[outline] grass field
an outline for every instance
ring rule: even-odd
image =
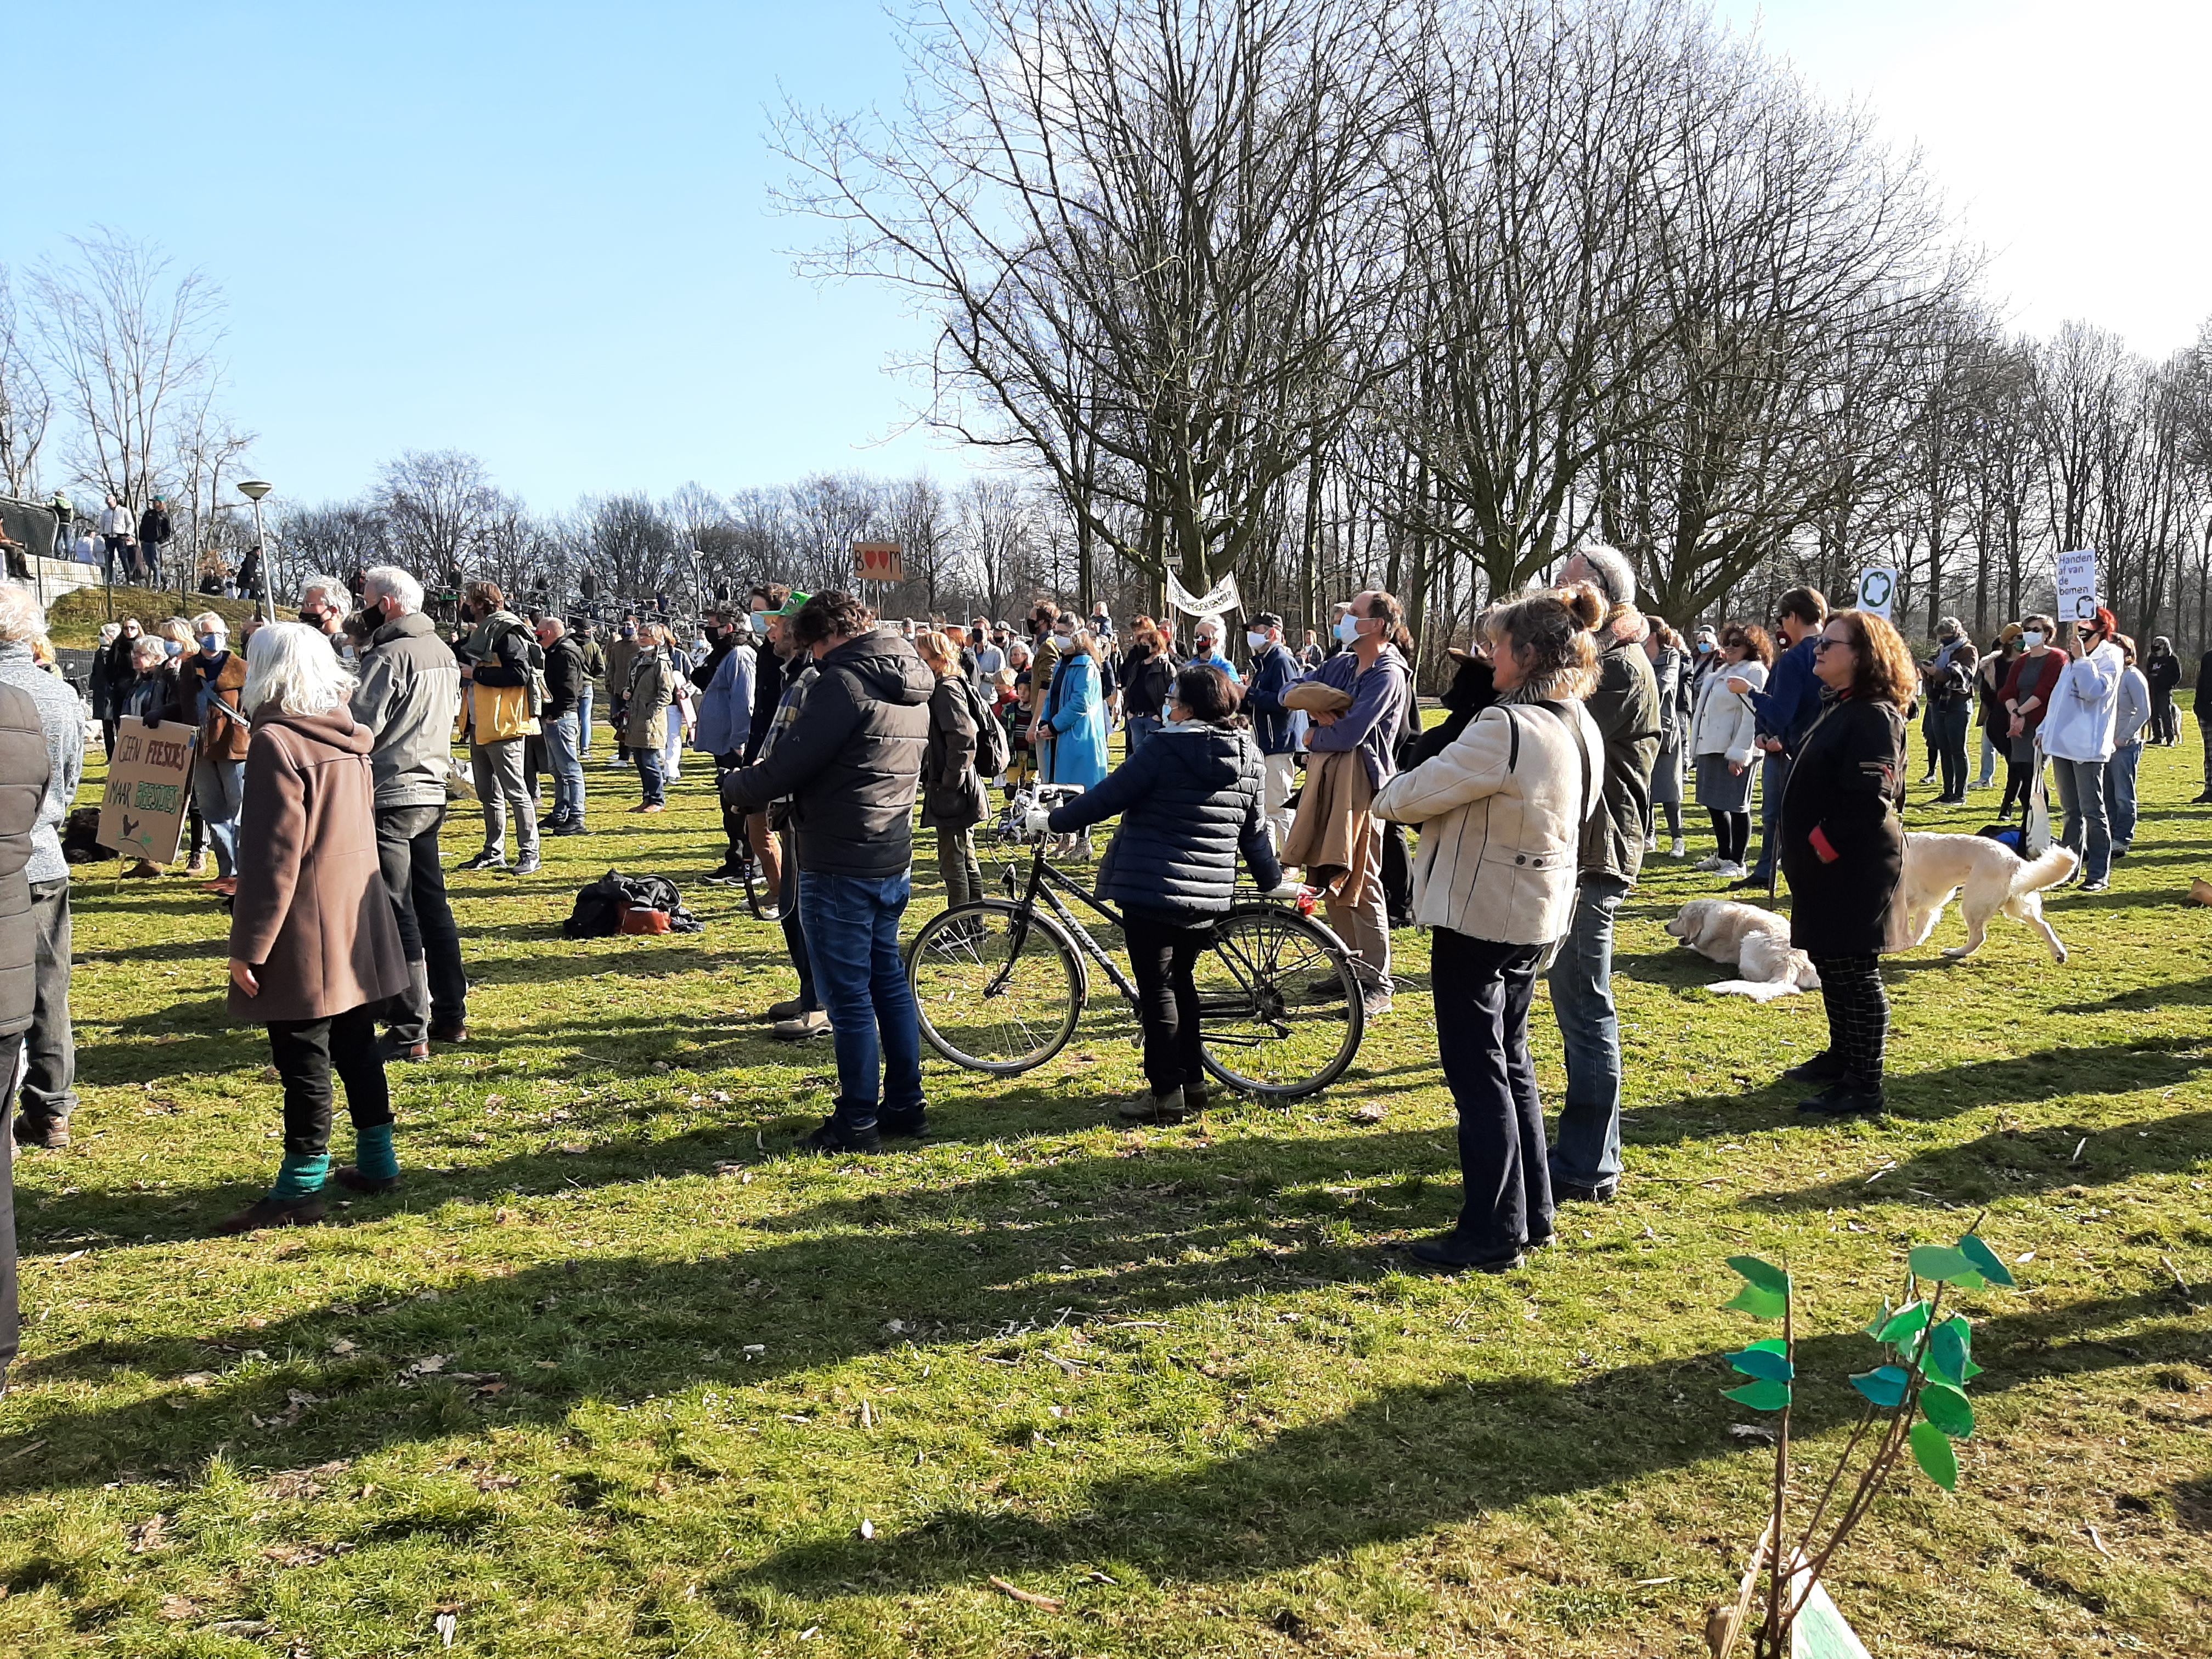
[[[225,1024],[222,918],[184,878],[127,885],[80,870],[76,994],[83,1100],[71,1149],[18,1155],[25,1352],[0,1413],[0,1652],[375,1656],[444,1650],[477,1655],[1689,1655],[1758,1528],[1770,1449],[1737,1435],[1721,1352],[1758,1333],[1728,1312],[1730,1253],[1787,1259],[1802,1290],[1799,1467],[1825,1474],[1873,1344],[1856,1334],[1914,1243],[1950,1240],[1977,1212],[2022,1288],[1973,1292],[1979,1417],[1956,1496],[1904,1480],[1833,1571],[1834,1594],[1878,1656],[2175,1656],[2212,1652],[2212,911],[2186,902],[2190,877],[2212,870],[2191,725],[2181,748],[2148,755],[2143,828],[2111,892],[2049,905],[2074,960],[2062,970],[2009,921],[1963,966],[1923,951],[1893,964],[1893,1113],[1876,1122],[1806,1122],[1775,1073],[1824,1040],[1816,996],[1755,1007],[1699,989],[1726,972],[1671,950],[1661,922],[1711,883],[1661,856],[1626,912],[1618,965],[1628,1067],[1629,1178],[1617,1203],[1564,1211],[1559,1245],[1517,1273],[1465,1282],[1407,1274],[1390,1245],[1448,1223],[1457,1186],[1419,933],[1397,936],[1404,987],[1346,1080],[1291,1110],[1231,1103],[1179,1127],[1122,1130],[1101,1099],[1138,1085],[1130,1019],[1109,994],[1060,1060],[1007,1085],[929,1066],[935,1137],[924,1149],[818,1163],[789,1150],[830,1094],[830,1048],[774,1044],[755,1017],[790,987],[776,932],[698,879],[718,850],[706,769],[688,772],[664,818],[621,817],[635,787],[594,750],[595,837],[550,842],[538,877],[455,876],[478,1042],[394,1073],[407,1188],[311,1231],[215,1240],[210,1224],[259,1192],[276,1164],[276,1101],[261,1032]],[[672,875],[708,926],[700,936],[567,943],[557,933],[574,890],[610,866]],[[1985,793],[1967,810],[1913,809],[1915,828],[1973,829],[1994,809]],[[1560,1087],[1558,1035],[1540,998],[1537,1050],[1547,1097]]]

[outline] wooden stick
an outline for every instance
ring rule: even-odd
[[[1058,1599],[1023,1589],[994,1575],[987,1580],[990,1585],[1017,1601],[1049,1611],[1061,1611],[1065,1603]]]

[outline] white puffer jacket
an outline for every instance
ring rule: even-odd
[[[1377,817],[1422,827],[1414,877],[1417,925],[1448,927],[1472,938],[1514,945],[1547,945],[1565,935],[1572,915],[1581,830],[1602,800],[1605,740],[1582,703],[1566,703],[1567,720],[1537,705],[1504,703],[1486,707],[1442,753],[1389,781],[1373,802]]]
[[[1764,689],[1770,671],[1754,659],[1738,664],[1722,663],[1700,684],[1694,716],[1692,755],[1717,754],[1741,766],[1748,766],[1756,757],[1757,721],[1754,711],[1745,698],[1725,690],[1729,678],[1743,678],[1755,691]]]

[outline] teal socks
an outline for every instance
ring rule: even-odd
[[[394,1180],[400,1175],[393,1143],[393,1123],[387,1122],[378,1126],[356,1127],[356,1167],[364,1177],[376,1181]]]
[[[283,1158],[276,1180],[269,1195],[272,1198],[285,1200],[299,1200],[319,1193],[325,1184],[330,1162],[327,1153],[304,1156],[288,1152]]]

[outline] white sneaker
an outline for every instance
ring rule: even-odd
[[[1724,880],[1734,881],[1744,878],[1747,873],[1746,867],[1739,863],[1729,861],[1717,866],[1714,873]]]
[[[1685,839],[1678,836],[1673,839],[1670,856],[1678,860],[1686,857],[1686,843]]]
[[[1711,872],[1719,870],[1725,861],[1717,854],[1707,856],[1697,861],[1692,867],[1698,872]]]
[[[1658,845],[1658,838],[1656,832],[1647,836],[1645,848],[1646,852],[1655,851]]]

